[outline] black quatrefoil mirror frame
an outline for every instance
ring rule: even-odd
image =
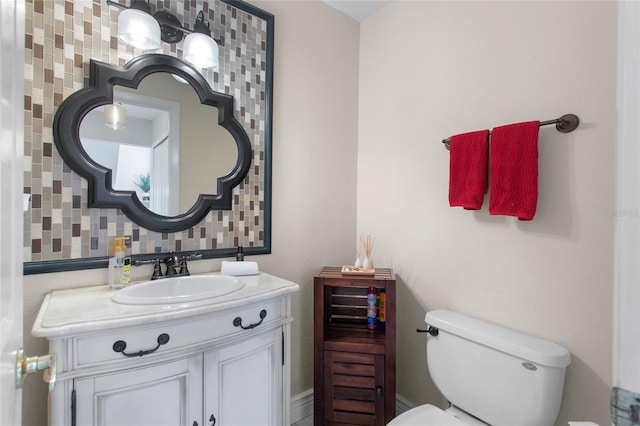
[[[193,67],[177,58],[159,54],[148,54],[134,58],[121,67],[94,60],[90,60],[90,75],[89,86],[70,95],[59,107],[53,120],[53,139],[60,155],[69,167],[88,181],[88,208],[118,208],[135,223],[149,230],[160,232],[179,232],[196,225],[212,210],[232,210],[232,190],[244,179],[250,168],[253,154],[249,137],[242,126],[233,115],[233,96],[213,91],[202,75]],[[153,212],[145,207],[134,191],[115,190],[112,186],[112,171],[93,160],[84,149],[80,139],[80,126],[85,116],[94,108],[112,103],[114,85],[136,89],[144,78],[156,72],[172,73],[186,80],[195,91],[202,104],[217,107],[217,123],[227,130],[236,142],[238,153],[237,162],[230,173],[217,179],[217,194],[200,194],[196,202],[187,212],[174,216],[163,216]]]

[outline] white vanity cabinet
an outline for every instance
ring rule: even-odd
[[[264,274],[241,278],[246,281],[245,288],[232,295],[185,305],[145,306],[120,305],[111,301],[112,291],[102,287],[57,291],[46,296],[33,329],[33,335],[49,338],[50,350],[58,355],[57,378],[54,391],[50,394],[49,425],[154,426],[193,426],[288,425],[290,421],[290,351],[291,293],[298,289],[297,284]]]
[[[219,349],[164,363],[74,379],[72,396],[75,400],[75,424],[82,425],[131,426],[222,425],[282,425],[282,402],[278,396],[282,394],[283,383],[281,353],[283,334],[280,326],[278,329],[261,333],[247,340]]]
[[[211,414],[215,415],[217,425],[280,425],[285,424],[282,404],[279,397],[283,392],[283,363],[280,356],[283,336],[278,330],[261,334],[256,338],[226,347],[218,351],[205,352],[205,370],[204,401],[207,426],[213,426]]]
[[[154,426],[164,426],[202,424],[202,356],[193,356],[182,359],[157,365],[74,379],[72,395],[69,402],[75,406],[71,408],[71,424],[115,426],[127,425]]]

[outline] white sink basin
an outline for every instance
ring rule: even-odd
[[[182,303],[214,298],[240,290],[246,284],[234,277],[222,275],[197,275],[189,276],[166,278],[131,285],[114,293],[112,300],[117,303],[133,305],[146,305]]]

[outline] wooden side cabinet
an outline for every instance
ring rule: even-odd
[[[335,425],[384,425],[395,417],[395,366],[396,362],[395,313],[396,304],[395,277],[391,269],[376,268],[374,275],[342,275],[340,267],[324,267],[314,279],[314,426]],[[367,294],[369,286],[375,288],[378,295],[384,292],[386,300],[385,305],[386,321],[384,325],[378,324],[374,330],[367,327]]]

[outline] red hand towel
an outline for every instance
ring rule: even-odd
[[[450,171],[449,202],[451,207],[460,206],[470,210],[477,210],[481,208],[487,190],[488,170],[488,130],[483,130],[452,136],[450,140]]]
[[[537,205],[538,189],[538,143],[539,121],[532,121],[498,127],[493,129],[491,135],[490,162],[491,189],[489,211],[491,215],[499,215],[516,216],[521,220],[530,220],[534,217]]]

